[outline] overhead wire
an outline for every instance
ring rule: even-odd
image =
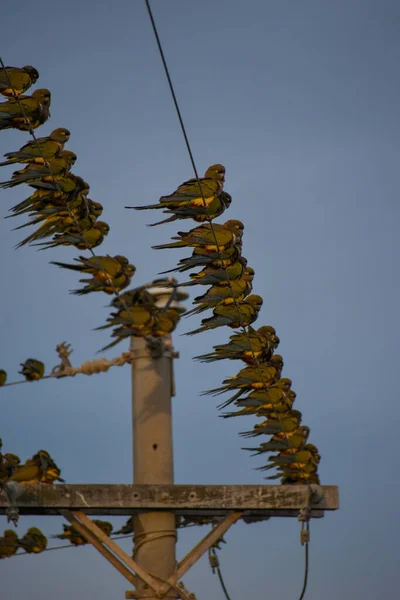
[[[41,551],[40,554],[44,552],[49,552],[49,551],[65,549],[70,548],[76,548],[84,546],[90,546],[90,542],[85,544],[77,545],[72,544],[56,546],[55,547],[47,548]],[[128,534],[129,535],[115,536],[110,536],[110,539],[116,540],[128,538],[130,538],[133,536]],[[12,558],[18,556],[23,556],[28,554],[32,554],[33,553],[23,552],[17,552],[17,553],[7,558]]]

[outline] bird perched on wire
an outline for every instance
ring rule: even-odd
[[[51,261],[51,263],[60,267],[92,275],[91,279],[81,279],[78,281],[88,284],[78,290],[73,290],[71,293],[78,295],[86,294],[91,292],[102,291],[108,294],[112,294],[123,289],[129,285],[133,276],[136,271],[136,267],[128,262],[130,261],[124,256],[117,255],[113,257],[109,256],[86,257],[82,256],[74,260],[81,264],[75,265]]]
[[[30,553],[39,553],[46,549],[48,541],[46,536],[41,532],[41,530],[35,527],[31,527],[21,539],[18,539],[18,544],[25,552]]]
[[[258,314],[264,300],[258,295],[253,294],[241,301],[237,301],[233,298],[229,297],[217,304],[213,310],[213,316],[209,318],[204,318],[200,327],[184,334],[189,336],[222,326],[228,326],[232,328],[246,327],[252,323],[258,318]]]
[[[5,530],[2,537],[0,535],[0,559],[7,558],[12,556],[16,554],[19,545],[18,542],[18,537],[15,531],[11,530]]]
[[[285,413],[291,410],[296,397],[296,393],[290,389],[292,383],[290,379],[286,378],[281,378],[273,385],[266,390],[253,390],[247,397],[239,399],[235,402],[236,406],[240,407],[240,411],[231,412],[220,415],[224,418],[247,415],[268,416],[271,412],[280,413]]]
[[[321,457],[316,446],[308,442],[301,450],[288,454],[288,450],[282,450],[279,454],[270,456],[268,459],[269,464],[257,468],[257,470],[266,471],[275,468],[281,468],[290,471],[294,471],[301,470],[311,464],[318,465]]]
[[[115,535],[123,535],[133,533],[133,518],[131,515],[127,521],[122,527],[122,528],[117,531],[115,531]]]
[[[297,410],[289,410],[286,414],[270,413],[267,419],[261,423],[256,423],[252,431],[242,432],[239,435],[243,437],[255,437],[261,435],[273,435],[280,432],[292,432],[300,425],[302,418],[301,412]]]
[[[307,441],[310,431],[309,427],[305,426],[300,426],[291,432],[281,432],[276,434],[267,442],[262,443],[256,448],[241,448],[243,449],[253,451],[257,451],[252,455],[256,455],[271,451],[290,450],[290,452],[295,453],[304,447]]]
[[[53,182],[53,176],[63,176],[67,174],[78,159],[75,153],[68,150],[61,150],[55,157],[47,159],[45,164],[30,163],[23,169],[14,172],[10,181],[0,182],[0,187],[4,189],[10,188],[24,183],[27,184],[34,184],[36,180]]]
[[[206,252],[214,253],[217,252],[222,252],[231,247],[240,241],[242,237],[244,226],[242,222],[237,220],[229,220],[223,224],[203,224],[187,232],[179,231],[177,236],[171,238],[178,241],[151,247],[155,249],[180,248],[189,247],[200,247]]]
[[[35,129],[44,123],[50,117],[51,92],[47,89],[38,89],[33,92],[31,96],[20,95],[19,98],[9,98],[7,102],[0,103],[0,130],[14,128],[23,131],[28,131],[31,129]]]
[[[35,381],[40,379],[44,376],[45,368],[44,363],[36,359],[29,358],[24,362],[19,365],[23,368],[19,373],[23,375],[27,381]]]
[[[4,386],[7,380],[7,372],[5,370],[1,369],[0,370],[0,387]]]
[[[72,245],[80,250],[84,250],[91,249],[100,245],[109,232],[109,225],[105,222],[99,221],[95,221],[89,229],[82,231],[80,227],[72,226],[64,233],[55,234],[52,241],[43,243],[33,244],[35,246],[44,246],[41,250],[52,248],[59,246],[68,246]]]
[[[84,545],[88,543],[85,537],[75,529],[73,525],[69,525],[63,524],[63,533],[58,535],[50,536],[55,539],[68,540],[72,545],[77,546]],[[113,527],[111,523],[97,519],[93,519],[93,523],[104,533],[108,536],[112,533]]]
[[[225,250],[220,253],[216,251],[211,254],[201,248],[194,248],[191,256],[180,260],[177,267],[161,272],[163,274],[178,272],[182,273],[197,267],[222,268],[220,267],[226,268],[236,262],[241,256],[241,246],[237,245],[238,246],[233,246]]]
[[[1,454],[0,452],[0,483],[5,483],[13,474],[20,463],[20,458],[16,455],[11,453]]]
[[[50,133],[49,136],[37,138],[28,142],[17,151],[9,152],[4,155],[7,159],[5,162],[0,162],[0,166],[5,166],[17,163],[30,163],[43,164],[44,161],[55,157],[63,150],[65,142],[66,144],[70,137],[70,131],[65,128],[57,128]]]
[[[161,224],[176,221],[174,220],[192,219],[197,222],[202,223],[206,221],[212,221],[223,214],[226,209],[231,205],[232,201],[231,195],[223,191],[219,195],[215,197],[211,203],[206,207],[200,207],[183,206],[176,208],[162,211],[163,213],[172,215],[168,218],[150,225],[152,227]]]
[[[60,476],[61,471],[48,452],[44,450],[40,450],[22,465],[18,466],[8,481],[15,481],[21,484],[29,484],[42,483],[51,484],[55,481],[65,482]]]
[[[274,328],[270,326],[263,326],[256,330],[249,326],[247,333],[243,332],[239,332],[231,335],[229,343],[215,346],[213,352],[195,357],[195,359],[204,362],[212,362],[225,359],[234,360],[242,360],[250,365],[268,361],[279,344],[279,339]],[[228,293],[230,289],[225,286],[220,288],[219,293],[216,285],[215,287],[218,294],[225,289]],[[194,302],[201,300],[205,296],[196,298]],[[233,286],[237,282],[231,282]],[[214,287],[209,291],[214,290]]]
[[[223,386],[202,393],[202,395],[218,395],[231,390],[239,390],[229,399],[218,407],[223,408],[236,400],[246,392],[253,390],[262,390],[267,389],[277,381],[280,377],[283,366],[283,357],[277,354],[272,356],[269,361],[255,365],[250,365],[240,370],[237,376],[229,377],[223,381]]]
[[[237,261],[225,268],[221,267],[217,268],[208,266],[201,270],[199,273],[190,275],[191,281],[179,283],[179,287],[186,287],[200,284],[201,285],[216,285],[216,284],[229,286],[230,282],[239,279],[243,276],[248,261],[243,257],[239,257]]]
[[[151,224],[153,226],[167,222],[171,222],[181,218],[198,218],[202,221],[207,220],[207,209],[212,214],[216,211],[219,203],[218,199],[222,192],[225,180],[225,166],[218,164],[209,167],[206,172],[204,177],[198,180],[195,178],[189,180],[180,185],[173,193],[168,196],[162,196],[157,204],[125,208],[132,208],[136,210],[144,210],[163,209],[167,213],[172,213],[172,216],[158,223]],[[183,213],[179,214],[179,210],[183,210]]]
[[[18,96],[25,93],[33,84],[35,84],[39,77],[39,73],[37,69],[29,65],[21,68],[8,66],[0,67],[0,94],[6,97]]]

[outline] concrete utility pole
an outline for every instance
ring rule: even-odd
[[[168,336],[160,357],[153,358],[143,338],[132,338],[131,348],[136,355],[132,363],[132,414],[134,469],[134,484],[173,484],[174,479],[173,464],[172,422],[171,398],[173,387],[173,355],[170,336]],[[134,517],[134,558],[148,573],[165,581],[173,575],[176,565],[176,518],[172,512],[144,512]],[[143,580],[139,579],[136,591],[138,598],[143,597],[141,593],[145,590],[145,597],[151,600],[157,600],[157,595],[149,595],[149,588]],[[170,589],[168,597],[176,597],[177,593]]]

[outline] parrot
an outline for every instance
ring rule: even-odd
[[[229,298],[239,301],[243,300],[252,290],[252,281],[254,277],[254,270],[250,267],[246,267],[241,278],[230,282],[230,286],[216,284],[210,288],[207,292],[200,296],[195,297],[193,301],[194,304],[199,304],[199,306],[187,312],[186,316],[194,314],[199,314],[210,308],[214,308],[218,304]]]
[[[289,450],[293,453],[295,453],[303,448],[307,441],[310,431],[309,427],[305,426],[300,426],[292,432],[281,432],[276,434],[267,442],[262,443],[258,448],[241,448],[243,449],[252,451],[257,450],[252,456],[271,451]]]
[[[122,528],[115,532],[115,535],[123,535],[133,533],[133,518],[131,515],[127,521],[122,527]]]
[[[220,267],[226,268],[236,262],[241,256],[241,248],[237,246],[233,246],[224,251],[220,255],[217,251],[211,255],[200,248],[195,248],[192,253],[192,256],[180,260],[177,267],[162,272],[159,274],[166,274],[176,272],[182,273],[197,267],[222,268]]]
[[[92,226],[92,227],[84,231],[79,231],[76,227],[72,227],[67,231],[65,233],[55,234],[52,241],[32,245],[37,246],[46,246],[40,250],[44,250],[62,245],[67,246],[72,245],[80,250],[84,250],[91,249],[100,245],[109,232],[109,226],[107,223],[100,221],[95,221]]]
[[[155,304],[155,299],[152,294],[151,294],[145,290],[144,286],[140,286],[131,290],[126,291],[118,297],[113,298],[109,306],[120,309],[121,308],[125,308],[125,304],[127,307],[138,305],[143,305],[150,309],[150,310],[154,310]]]
[[[63,524],[63,533],[51,537],[63,540],[68,540],[71,544],[76,546],[83,545],[87,544],[88,542],[74,527],[73,525],[69,525]],[[104,533],[108,536],[110,536],[113,530],[112,524],[106,521],[99,520],[97,519],[93,519],[93,523]]]
[[[252,323],[258,318],[258,314],[264,300],[259,296],[252,294],[242,301],[237,302],[232,298],[228,298],[217,304],[213,311],[213,316],[202,320],[202,326],[184,334],[189,336],[226,325],[232,328],[246,327]]]
[[[185,287],[199,284],[202,285],[213,285],[217,284],[229,286],[230,282],[241,278],[245,271],[247,264],[247,260],[243,257],[241,257],[234,263],[225,268],[218,268],[206,267],[201,271],[199,273],[190,275],[192,281],[177,284],[177,287]]]
[[[13,474],[20,463],[20,458],[16,455],[11,453],[1,454],[0,452],[0,482],[2,483],[9,479]]]
[[[45,550],[47,547],[48,540],[39,529],[35,527],[31,527],[24,536],[20,539],[18,539],[18,544],[25,552],[30,553],[39,553]]]
[[[60,476],[61,471],[47,451],[43,450],[39,450],[32,458],[27,460],[24,465],[18,466],[8,481],[15,481],[21,484],[29,484],[44,483],[51,484],[55,481],[65,482]]]
[[[257,470],[269,470],[273,468],[281,468],[289,471],[302,469],[310,465],[318,466],[321,458],[316,447],[312,444],[308,443],[302,449],[290,454],[287,454],[287,450],[282,450],[279,454],[270,456],[268,460],[270,464],[257,468]]]
[[[87,195],[90,188],[89,184],[80,177],[72,173],[68,173],[67,175],[57,175],[50,180],[39,180],[28,185],[36,189],[51,190],[66,193],[76,193],[83,192]]]
[[[4,156],[8,159],[5,161],[0,163],[0,166],[5,166],[17,163],[30,163],[43,164],[45,159],[51,159],[57,156],[64,147],[64,144],[67,143],[70,137],[70,130],[63,128],[58,128],[54,130],[46,137],[37,138],[28,142],[17,151],[6,153]]]
[[[30,163],[23,169],[14,172],[10,181],[0,182],[0,187],[4,189],[14,187],[23,183],[28,184],[35,183],[38,179],[41,181],[53,181],[53,176],[65,176],[70,170],[78,158],[75,153],[68,150],[61,150],[57,156],[47,160],[47,164],[42,164]]]
[[[252,366],[247,366],[240,371],[237,376],[228,378],[223,381],[224,385],[219,388],[213,389],[202,393],[201,395],[218,395],[224,393],[225,391],[237,389],[238,391],[229,399],[217,407],[224,408],[236,400],[247,391],[251,391],[252,389],[263,390],[267,389],[277,382],[280,376],[283,365],[283,360],[281,356],[277,354],[272,356],[270,361]]]
[[[133,207],[124,207],[137,210],[160,209],[173,209],[185,206],[192,208],[206,207],[222,192],[225,179],[225,167],[219,164],[209,166],[206,172],[204,178],[199,179],[195,178],[189,180],[180,185],[173,193],[168,196],[162,196],[157,204]]]
[[[256,330],[249,326],[247,334],[243,332],[233,334],[230,338],[230,341],[226,344],[214,346],[214,351],[204,355],[196,356],[195,359],[204,362],[211,362],[225,359],[236,360],[240,359],[250,365],[255,364],[254,356],[257,362],[265,362],[270,359],[274,351],[279,344],[279,339],[274,328],[270,326],[263,326]],[[197,297],[194,301],[200,300],[203,297]],[[231,282],[233,286],[237,282]]]
[[[4,68],[0,67],[0,94],[7,97],[19,96],[25,92],[34,84],[35,84],[39,77],[39,72],[32,66],[25,66],[21,68],[15,67],[7,66]]]
[[[280,432],[292,432],[300,425],[302,418],[301,412],[297,410],[289,410],[286,414],[270,413],[267,420],[261,423],[257,423],[254,427],[252,431],[239,433],[240,436],[245,437],[255,437],[259,435],[273,435]]]
[[[223,191],[217,196],[215,196],[211,203],[206,207],[193,207],[185,205],[163,211],[163,213],[171,215],[170,217],[155,223],[147,225],[151,227],[166,223],[173,222],[180,219],[192,219],[197,222],[202,223],[206,221],[210,222],[222,215],[232,202],[232,198],[230,194]]]
[[[154,249],[178,248],[189,247],[200,247],[206,251],[211,253],[222,252],[231,247],[241,240],[244,228],[243,222],[236,220],[229,220],[222,225],[218,224],[207,224],[201,225],[187,232],[178,231],[178,236],[171,238],[178,241],[166,244],[151,247]]]
[[[136,270],[135,266],[130,264],[127,258],[123,256],[118,255],[114,257],[106,256],[88,257],[80,256],[76,261],[82,264],[74,265],[51,261],[50,264],[92,275],[92,279],[81,279],[80,282],[89,283],[85,287],[79,290],[73,290],[71,293],[78,295],[86,294],[90,292],[103,291],[108,294],[112,294],[128,286]]]
[[[5,385],[7,380],[7,373],[5,370],[1,369],[0,370],[0,387],[1,387]]]
[[[234,403],[242,409],[235,412],[224,413],[221,417],[226,418],[246,415],[269,416],[271,412],[281,412],[285,413],[291,409],[297,394],[290,389],[292,384],[291,380],[287,378],[282,378],[266,390],[254,390],[246,397],[238,400]]]
[[[3,536],[0,536],[0,559],[7,558],[15,555],[18,549],[18,537],[15,531],[11,530],[5,530]]]
[[[162,337],[174,331],[180,319],[182,312],[180,309],[175,308],[171,306],[165,310],[159,310],[156,316],[155,323],[151,329],[151,336],[156,337]]]
[[[21,95],[18,99],[14,98],[9,98],[7,102],[0,103],[0,130],[14,128],[23,131],[28,131],[31,129],[35,129],[44,123],[50,116],[51,92],[47,89],[38,89],[33,92],[31,96]],[[20,103],[23,108],[21,111]]]
[[[45,366],[40,360],[30,358],[25,361],[26,362],[19,365],[23,368],[19,373],[25,377],[26,381],[35,381],[43,378],[45,370]]]

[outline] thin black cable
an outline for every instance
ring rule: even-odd
[[[76,548],[90,545],[89,541],[85,544],[77,545],[72,544],[57,546],[51,548],[47,548],[41,551],[40,553],[56,550],[58,550],[70,548]],[[116,540],[128,538],[132,537],[132,535],[124,535],[122,536],[110,536],[110,539]],[[21,556],[29,554],[33,554],[32,553],[24,552],[17,552],[17,553],[8,558],[12,558],[16,556]]]
[[[304,574],[304,578],[303,587],[300,595],[299,600],[303,600],[307,588],[309,569],[309,543],[307,540],[304,545],[305,545],[305,561]],[[309,522],[307,522],[307,531],[309,531]]]

